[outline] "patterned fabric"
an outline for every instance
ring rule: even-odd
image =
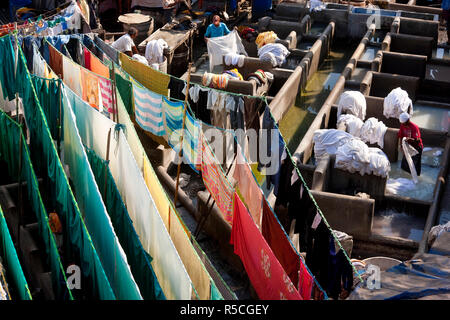
[[[99,108],[99,84],[98,77],[87,69],[81,68],[82,93],[82,97],[84,101],[85,101],[93,107],[98,110]]]
[[[233,188],[229,183],[219,163],[212,152],[211,149],[202,133],[200,133],[201,151],[201,167],[203,182],[218,206],[226,221],[231,225],[233,222]]]
[[[110,80],[100,77],[98,77],[103,108],[109,112],[109,113],[113,113],[114,111],[112,99],[112,95],[113,93],[112,88],[112,84]]]
[[[170,76],[154,69],[137,61],[132,59],[125,54],[120,52],[120,59],[122,68],[129,74],[138,82],[148,89],[161,95],[168,96],[168,85],[170,80]]]
[[[245,202],[248,208],[250,213],[254,220],[256,225],[261,229],[262,204],[263,196],[262,192],[253,175],[250,168],[242,154],[242,150],[238,144],[237,147],[237,153],[235,163],[235,169],[233,175],[233,177],[238,183],[239,190],[242,195]]]
[[[242,262],[252,284],[261,300],[302,300],[301,296],[277,259],[255,224],[247,210],[237,194],[234,192],[233,221],[230,244],[234,245],[234,253],[238,255]]]
[[[184,102],[173,102],[164,97],[163,98],[163,107],[165,119],[164,127],[165,127],[166,138],[169,145],[178,153],[182,130]],[[200,129],[200,123],[188,113],[186,113],[185,128],[183,138],[183,156],[186,163],[190,165],[193,170],[197,171],[196,163],[198,163],[197,158],[198,140]]]
[[[152,92],[146,89],[135,83],[132,84],[134,96],[135,112],[135,121],[139,124],[141,128],[154,134],[158,136],[163,136],[165,132],[162,114],[162,96],[158,94]]]

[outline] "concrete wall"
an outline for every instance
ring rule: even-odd
[[[361,236],[366,237],[370,235],[371,231],[375,204],[375,200],[371,199],[364,199],[353,196],[342,195],[319,191],[311,190],[313,196],[325,217],[334,230],[339,230],[354,236]]]
[[[384,73],[389,73],[424,78],[425,76],[427,58],[426,56],[409,54],[393,52],[382,51],[382,56],[381,67],[380,71]]]
[[[406,34],[401,34],[389,33],[391,40],[390,47],[389,51],[406,53],[411,54],[426,56],[431,59],[432,51],[435,45],[435,38],[422,36]]]
[[[370,88],[370,95],[378,97],[386,97],[394,88],[400,87],[407,92],[410,98],[413,102],[416,100],[416,96],[420,83],[420,78],[416,77],[405,76],[394,74],[374,72],[371,71],[367,73],[361,84],[361,93],[366,94],[368,85]]]

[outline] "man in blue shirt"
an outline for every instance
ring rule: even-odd
[[[214,15],[213,18],[213,23],[212,23],[208,26],[204,36],[205,37],[205,41],[208,41],[208,38],[220,37],[226,35],[230,33],[230,31],[227,26],[223,23],[220,22],[220,18],[218,15]]]
[[[442,0],[441,8],[443,9],[442,16],[447,22],[446,29],[447,27],[447,45],[450,45],[450,0]]]

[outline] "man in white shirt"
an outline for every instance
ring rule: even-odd
[[[138,31],[135,27],[130,27],[127,34],[125,34],[115,41],[111,46],[117,50],[126,54],[131,57],[133,54],[137,54],[139,52],[138,51],[135,45],[134,40],[137,36],[138,35]]]

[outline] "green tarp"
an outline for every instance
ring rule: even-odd
[[[33,300],[26,280],[15,249],[9,232],[5,218],[2,211],[0,206],[0,255],[2,258],[2,262],[6,270],[6,276],[8,281],[9,281],[8,285],[10,286],[14,286],[14,292],[12,292],[11,287],[9,288],[10,294],[13,296],[10,298],[14,299],[14,293],[17,293],[18,297],[22,300]]]
[[[88,279],[83,283],[90,288],[90,294],[95,298],[109,300],[116,299],[104,270],[83,220],[79,209],[74,197],[53,141],[43,112],[33,87],[31,78],[26,66],[26,62],[21,49],[19,47],[19,57],[16,84],[19,94],[23,101],[25,117],[30,134],[31,153],[34,166],[39,168],[41,173],[45,171],[52,187],[51,197],[55,199],[56,205],[56,210],[59,214],[64,228],[64,232],[68,239],[65,251],[69,254],[73,254],[78,261],[82,274]],[[5,36],[0,43],[0,52],[6,52],[12,49],[10,36]],[[4,73],[3,67],[15,61],[4,60],[0,65],[0,74]],[[0,81],[6,81],[3,77]]]
[[[27,145],[21,129],[17,123],[0,110],[0,149],[0,159],[4,160],[7,164],[10,177],[18,177],[19,173],[19,162],[20,154],[22,157],[22,163],[21,180],[27,183],[27,192],[29,204],[36,216],[41,237],[45,246],[48,263],[52,272],[52,280],[54,292],[57,299],[72,299],[72,295],[67,285],[67,281],[56,244],[54,236],[49,225],[47,212],[40,195],[38,182],[32,165]]]
[[[86,147],[86,152],[98,186],[115,230],[122,246],[127,256],[133,275],[137,282],[144,299],[155,300],[166,300],[165,296],[161,288],[151,265],[152,258],[144,249],[134,228],[133,223],[123,202],[106,161],[102,159],[92,150]]]

